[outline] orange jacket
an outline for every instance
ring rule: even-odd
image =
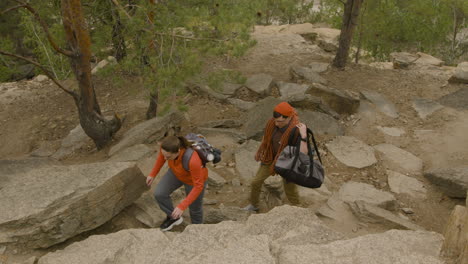
[[[202,191],[204,187],[205,182],[208,177],[208,170],[202,166],[202,162],[196,151],[194,151],[189,162],[189,167],[190,171],[186,171],[183,167],[182,162],[182,158],[185,152],[185,149],[181,149],[178,156],[175,160],[168,160],[168,165],[169,167],[177,178],[184,183],[193,186],[192,190],[186,197],[177,207],[182,210],[185,210],[192,202],[196,200]],[[154,166],[149,175],[151,177],[155,177],[159,172],[162,167],[166,161],[160,150]]]

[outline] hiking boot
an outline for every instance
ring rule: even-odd
[[[259,210],[260,209],[251,204],[247,205],[247,206],[243,208],[243,210],[248,211],[254,212],[258,212]]]
[[[164,222],[162,223],[160,227],[161,231],[168,231],[172,229],[174,225],[175,226],[181,224],[183,222],[183,218],[181,217],[177,219],[172,219],[172,218],[168,216]]]

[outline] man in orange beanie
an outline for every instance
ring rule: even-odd
[[[300,135],[302,140],[301,142],[300,151],[307,154],[308,153],[306,140],[307,132],[307,128],[305,124],[299,122],[298,116],[294,108],[286,102],[282,102],[274,107],[273,116],[266,124],[263,139],[255,157],[256,161],[260,161],[261,163],[256,175],[252,180],[249,201],[250,199],[250,204],[243,209],[250,211],[259,211],[259,200],[262,184],[270,175],[275,175],[274,166],[279,155],[283,149],[287,146],[289,137],[294,127],[298,127],[299,133],[296,132],[296,138]],[[285,193],[289,201],[293,205],[299,205],[299,197],[296,185],[291,182],[283,181]]]

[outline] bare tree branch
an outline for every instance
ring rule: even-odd
[[[23,6],[25,5],[18,5],[13,7],[12,7],[5,10],[0,13],[2,15],[3,15],[8,12],[21,8],[25,7]]]
[[[149,30],[144,30],[144,31],[158,35],[165,36],[169,36],[173,38],[177,38],[193,40],[204,40],[220,42],[224,42],[230,40],[230,38],[223,39],[207,38],[203,38],[191,37],[180,35],[166,33],[158,32],[152,32]]]
[[[48,29],[48,27],[44,20],[42,20],[42,19],[34,8],[27,3],[17,0],[15,0],[19,5],[6,10],[6,11],[2,12],[2,14],[9,11],[20,8],[24,8],[28,10],[40,24],[42,27],[46,35],[49,42],[56,51],[66,56],[71,57],[75,55],[72,51],[61,49],[52,38],[52,37]]]
[[[10,53],[0,50],[0,54],[3,55],[17,58],[28,62],[35,65],[36,66],[42,70],[46,76],[47,76],[60,88],[65,92],[74,97],[75,98],[79,97],[78,96],[75,92],[72,91],[67,89],[59,83],[45,67],[37,62],[22,56]]]

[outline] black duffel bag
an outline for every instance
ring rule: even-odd
[[[318,150],[314,136],[311,130],[307,127],[307,142],[308,154],[300,152],[301,139],[299,135],[296,140],[294,140],[296,127],[291,133],[288,144],[281,152],[275,164],[275,172],[288,181],[304,187],[313,188],[319,188],[322,184],[324,180],[324,171],[319,151]],[[314,149],[311,148],[310,141],[311,137],[314,145]],[[314,153],[317,153],[318,160],[314,160]]]

